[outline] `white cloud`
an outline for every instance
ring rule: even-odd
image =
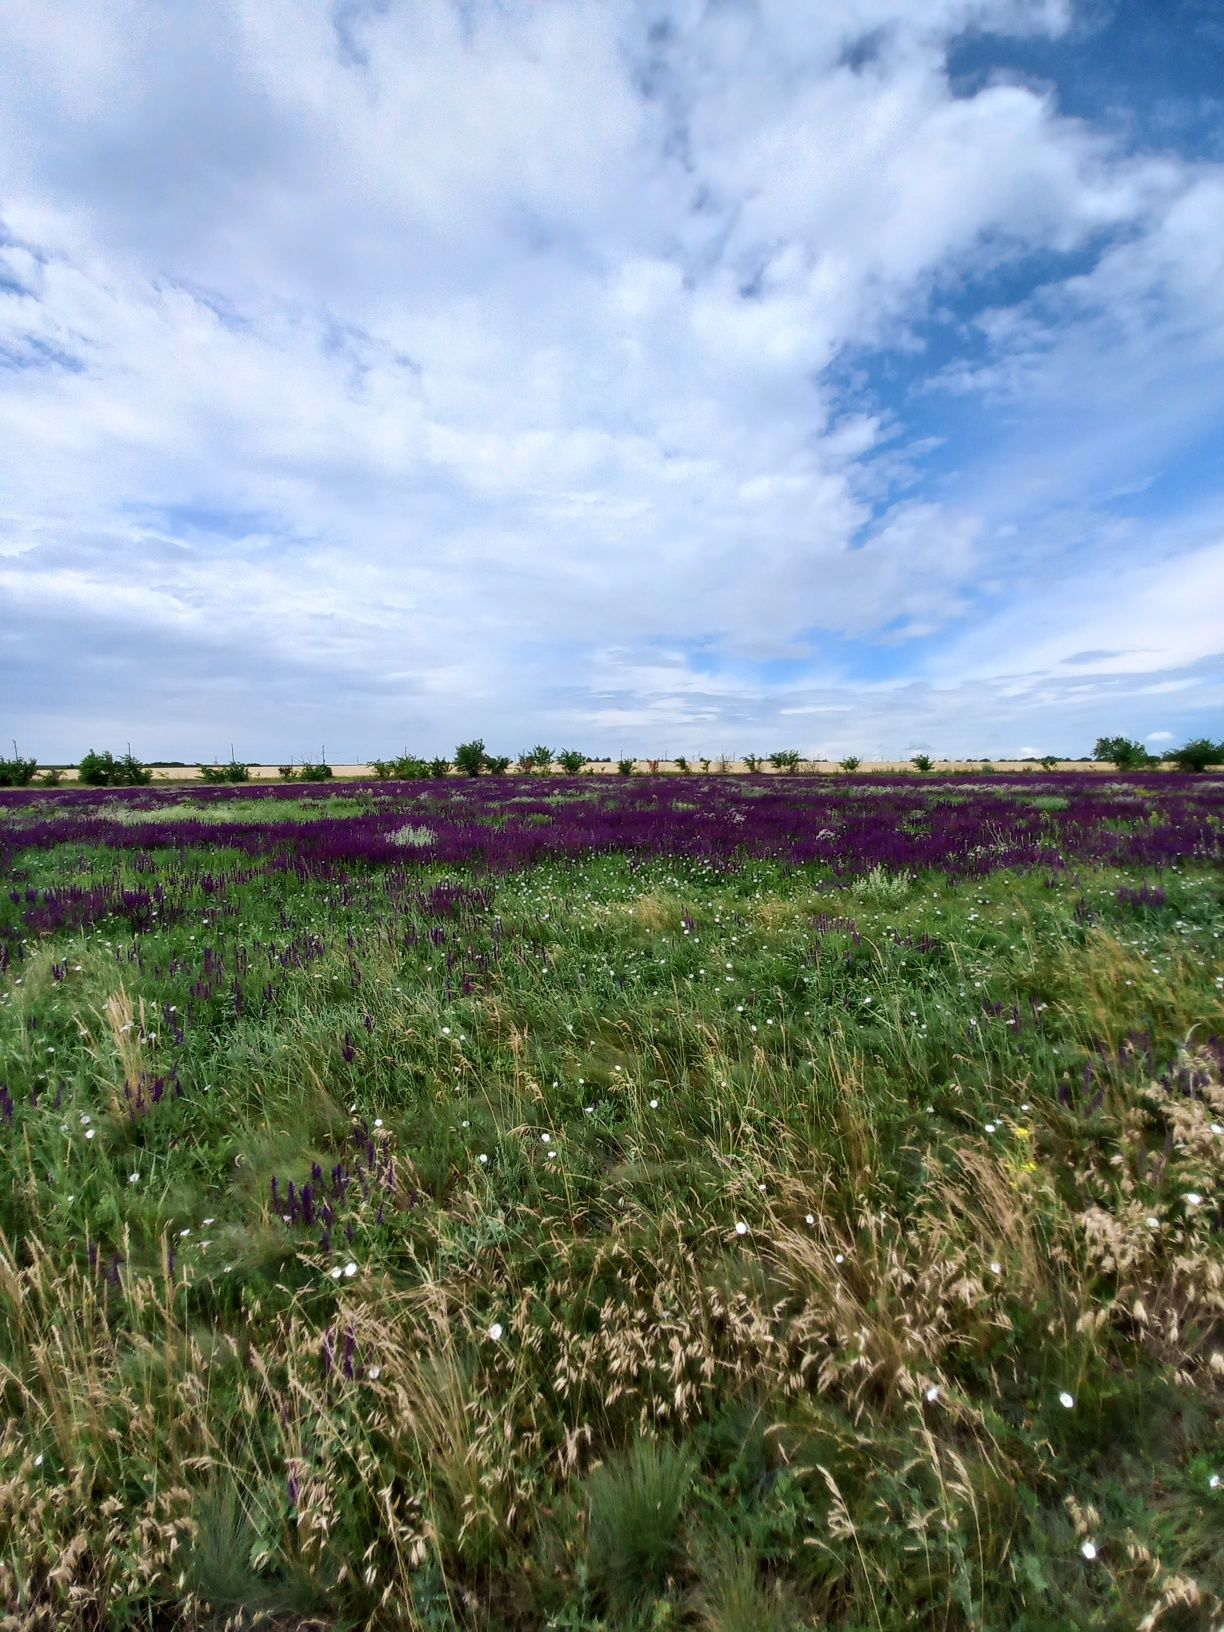
[[[733,730],[852,711],[864,721],[910,709],[920,735],[954,726],[939,699],[950,686],[969,723],[1011,693],[1057,716],[1071,653],[1125,651],[1075,668],[1076,686],[1131,673],[1205,697],[1198,668],[1219,646],[1207,608],[1222,584],[1215,544],[1166,530],[1174,560],[1155,561],[1098,500],[1127,481],[1138,441],[1152,463],[1218,402],[1207,368],[1224,336],[1219,218],[1224,178],[1202,161],[1129,152],[1016,82],[954,96],[944,73],[947,42],[963,27],[1060,35],[1070,6],[1017,0],[841,0],[819,8],[562,0],[467,9],[442,0],[305,9],[282,0],[230,0],[201,13],[50,0],[0,17],[0,52],[16,68],[0,123],[0,443],[0,592],[40,629],[72,631],[98,732],[188,731],[162,694],[90,654],[178,641],[195,657],[199,753],[244,710],[253,752],[277,755],[286,707],[393,741],[411,726],[426,747],[488,726],[524,738],[554,723],[598,749],[613,733]],[[926,317],[999,269],[1075,251],[1078,270],[952,322],[926,372],[1015,426],[944,475],[958,451],[906,428],[909,403],[856,391],[853,368],[875,347],[921,362]],[[81,718],[47,694],[29,707],[50,753],[80,751]],[[1157,405],[1151,427],[1110,406],[1142,391]],[[1092,420],[1048,431],[1049,403]],[[261,677],[235,696],[222,671]],[[1106,549],[1122,569],[1096,591]]]

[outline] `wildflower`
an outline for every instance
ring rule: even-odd
[[[367,1375],[370,1380],[376,1381],[381,1375],[381,1367],[378,1365],[373,1365],[367,1370]]]
[[[738,1236],[743,1237],[747,1235],[749,1227],[745,1221],[737,1221],[735,1228],[735,1232]]]
[[[925,1397],[928,1403],[933,1403],[938,1400],[940,1392],[938,1385],[930,1385],[925,1392]]]
[[[1085,1540],[1081,1545],[1081,1552],[1085,1559],[1091,1561],[1097,1557],[1097,1546],[1090,1540]]]
[[[488,1336],[491,1341],[496,1342],[500,1340],[503,1335],[504,1328],[500,1322],[495,1322],[488,1328]]]
[[[1185,1198],[1188,1205],[1194,1207],[1201,1205],[1203,1199],[1200,1193],[1194,1192],[1187,1192]]]
[[[85,1135],[87,1140],[92,1140],[95,1136],[96,1130],[92,1128],[88,1128]]]
[[[1001,1263],[997,1261],[992,1261],[989,1266],[992,1274],[996,1275],[1001,1275],[1002,1271]]]
[[[1153,1215],[1149,1215],[1146,1219],[1147,1226],[1152,1229],[1157,1229],[1161,1226],[1159,1218]]]
[[[339,1280],[343,1272],[340,1266],[335,1266],[329,1271],[330,1277],[334,1280]]]
[[[809,1213],[805,1215],[805,1221],[809,1226],[813,1226],[815,1222],[814,1214]]]
[[[1071,1409],[1075,1403],[1073,1395],[1066,1391],[1061,1391],[1058,1397],[1062,1406],[1067,1409]]]
[[[343,1272],[346,1278],[352,1278],[357,1274],[358,1268],[355,1262],[351,1261],[345,1264]]]
[[[205,1227],[211,1226],[215,1222],[214,1218],[210,1217],[204,1219],[202,1222]]]
[[[658,1098],[654,1099],[651,1099],[648,1106],[652,1109],[657,1109],[659,1104]]]
[[[842,1252],[835,1255],[835,1263],[839,1265],[843,1264],[845,1260],[845,1256]]]
[[[1209,1488],[1214,1490],[1219,1488],[1221,1484],[1221,1475],[1213,1473],[1208,1480]]]
[[[128,1181],[129,1185],[134,1185],[140,1182],[140,1176],[139,1172],[134,1172],[129,1175]]]
[[[373,1125],[375,1129],[381,1129],[383,1126],[383,1122],[381,1118],[376,1118]]]
[[[487,1153],[481,1153],[478,1159],[481,1165],[487,1165],[489,1160]]]
[[[989,1122],[984,1125],[984,1131],[988,1134],[993,1134],[996,1130],[997,1123]]]
[[[545,1144],[549,1144],[551,1141],[551,1135],[546,1132],[541,1134],[541,1141]]]

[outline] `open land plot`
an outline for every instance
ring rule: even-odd
[[[0,1354],[0,1614],[21,1628],[250,1625],[399,1628],[1168,1628],[1219,1625],[1224,1594],[1224,888],[1224,780],[1156,777],[571,780],[18,793],[0,799]]]

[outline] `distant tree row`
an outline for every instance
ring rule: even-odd
[[[488,754],[482,739],[458,744],[452,758],[419,756],[406,751],[394,758],[371,761],[376,777],[403,780],[447,777],[453,772],[464,776],[505,775],[513,764],[525,774],[550,772],[554,764],[567,774],[576,775],[595,762],[576,749],[556,750],[539,744],[516,757]],[[1092,755],[1094,762],[1112,764],[1120,771],[1132,771],[1166,763],[1184,771],[1201,772],[1213,765],[1224,765],[1224,742],[1200,737],[1158,756],[1151,755],[1141,742],[1121,736],[1098,737]],[[86,786],[138,786],[150,783],[153,772],[129,751],[122,756],[91,750],[79,761],[78,780]],[[61,781],[63,767],[51,767],[38,776],[38,760],[20,755],[14,742],[12,758],[0,757],[0,787],[25,787],[37,780],[52,787]],[[756,774],[767,764],[777,772],[794,775],[807,762],[798,750],[786,749],[764,756],[748,752],[742,759],[750,774]],[[251,766],[236,759],[232,753],[229,762],[198,766],[200,778],[207,784],[239,784],[249,781]],[[318,782],[333,778],[333,767],[323,758],[315,762],[279,765],[279,774],[285,779]],[[651,774],[659,773],[664,760],[621,758],[615,762],[619,775],[632,776],[642,763]],[[728,755],[697,758],[701,771],[729,772],[733,763]],[[925,774],[935,767],[932,757],[918,752],[909,759],[915,771]],[[858,755],[847,755],[838,762],[843,772],[854,773],[863,763]],[[672,762],[680,774],[691,774],[695,766],[686,756],[677,756]],[[1047,754],[1035,762],[1051,771],[1060,760]],[[989,774],[995,767],[984,761],[979,771]],[[177,767],[184,762],[162,762]]]

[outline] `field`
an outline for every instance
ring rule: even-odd
[[[593,1629],[1194,1629],[1224,1626],[1224,778],[1160,776],[528,779],[210,789],[50,790],[0,797],[0,1397],[0,1627],[173,1627]]]

